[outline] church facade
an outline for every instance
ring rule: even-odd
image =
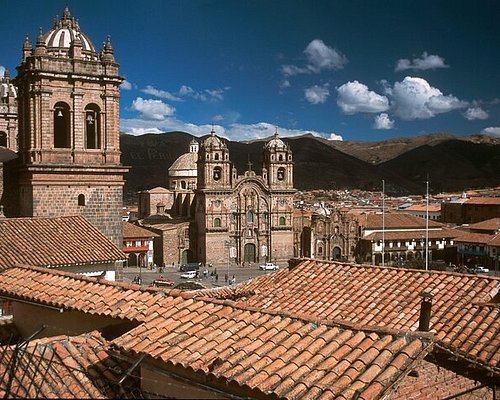
[[[69,215],[82,215],[118,246],[122,245],[122,229],[121,222],[123,175],[127,170],[120,163],[119,112],[119,86],[122,82],[109,36],[101,51],[97,51],[92,42],[80,29],[79,24],[66,7],[60,19],[56,17],[52,28],[44,34],[41,30],[33,47],[27,35],[22,50],[22,58],[14,84],[17,89],[18,124],[17,159],[5,164],[4,183],[5,191],[2,201],[7,217],[55,217]],[[5,145],[12,148],[14,139],[11,128],[6,128],[0,136]]]
[[[139,214],[143,225],[162,235],[156,240],[158,252],[154,262],[168,264],[175,263],[196,262],[217,264],[232,263],[245,264],[286,261],[293,256],[293,199],[295,191],[293,184],[293,161],[291,149],[276,135],[264,145],[262,175],[257,175],[250,167],[240,176],[231,161],[227,143],[212,131],[209,136],[199,144],[193,139],[189,146],[189,151],[178,158],[169,169],[169,189],[159,187],[139,193]]]

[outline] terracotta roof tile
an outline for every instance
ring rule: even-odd
[[[425,291],[433,294],[432,305],[431,327],[441,345],[454,351],[473,362],[481,363],[500,372],[497,360],[500,354],[500,336],[498,332],[500,317],[500,306],[486,306],[491,294],[500,287],[500,277],[433,271],[412,270],[355,265],[306,259],[290,270],[283,269],[238,285],[232,289],[249,295],[234,303],[265,310],[305,315],[322,320],[333,320],[356,324],[363,327],[379,327],[414,332],[418,327],[420,304],[420,293]],[[219,296],[217,290],[203,291],[200,295]],[[340,346],[337,352],[341,357],[348,349]],[[480,338],[485,337],[492,338],[489,342]],[[322,308],[315,307],[321,300]]]
[[[0,264],[0,269],[9,268],[16,264],[27,264],[39,266],[48,266],[52,267],[111,262],[118,260],[125,260],[126,256],[120,249],[82,216],[69,216],[71,217],[48,218],[12,218],[0,219]]]

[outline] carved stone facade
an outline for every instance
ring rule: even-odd
[[[139,193],[139,215],[144,226],[163,232],[161,251],[164,263],[193,261],[217,264],[230,262],[243,263],[263,263],[269,261],[285,262],[293,256],[293,198],[295,191],[293,187],[293,163],[291,149],[276,135],[264,146],[262,176],[257,175],[250,167],[244,174],[239,176],[231,161],[227,144],[212,132],[199,146],[195,141],[191,142],[189,152],[179,157],[169,169],[169,189],[159,187]],[[176,249],[167,249],[167,242]],[[175,241],[173,234],[178,236]],[[179,229],[174,228],[177,223]]]
[[[293,196],[295,192],[293,185],[293,163],[291,149],[276,135],[264,146],[262,176],[258,176],[250,169],[238,177],[236,169],[232,166],[227,145],[212,131],[210,136],[202,143],[198,156],[198,182],[195,201],[196,207],[195,217],[197,232],[197,257],[199,261],[223,263],[230,258],[238,263],[250,263],[272,261],[285,261],[293,256]]]
[[[67,215],[83,215],[118,246],[122,245],[121,220],[123,176],[127,170],[120,163],[119,112],[119,86],[123,79],[119,75],[109,38],[98,53],[89,38],[81,31],[78,23],[66,7],[60,20],[56,18],[52,29],[44,34],[40,31],[34,49],[27,36],[23,47],[21,64],[14,82],[18,90],[18,114],[19,136],[17,165],[10,166],[9,190],[15,190],[10,195],[5,208],[7,216],[38,216],[49,217]]]

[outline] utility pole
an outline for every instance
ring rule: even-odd
[[[429,259],[429,254],[428,243],[429,239],[428,237],[429,217],[429,180],[428,175],[427,173],[426,190],[426,235],[425,256],[425,269],[427,272],[429,265],[428,266]]]
[[[382,267],[384,267],[385,263],[385,180],[382,180]]]

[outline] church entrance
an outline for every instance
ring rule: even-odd
[[[337,246],[333,248],[332,255],[332,259],[335,261],[337,261],[341,259],[341,251],[340,247],[337,247]]]
[[[247,243],[244,247],[244,261],[245,263],[249,262],[253,263],[256,262],[256,247],[255,245],[251,243]]]
[[[193,261],[192,251],[189,249],[187,249],[182,251],[181,260],[181,264],[185,264],[189,263]]]

